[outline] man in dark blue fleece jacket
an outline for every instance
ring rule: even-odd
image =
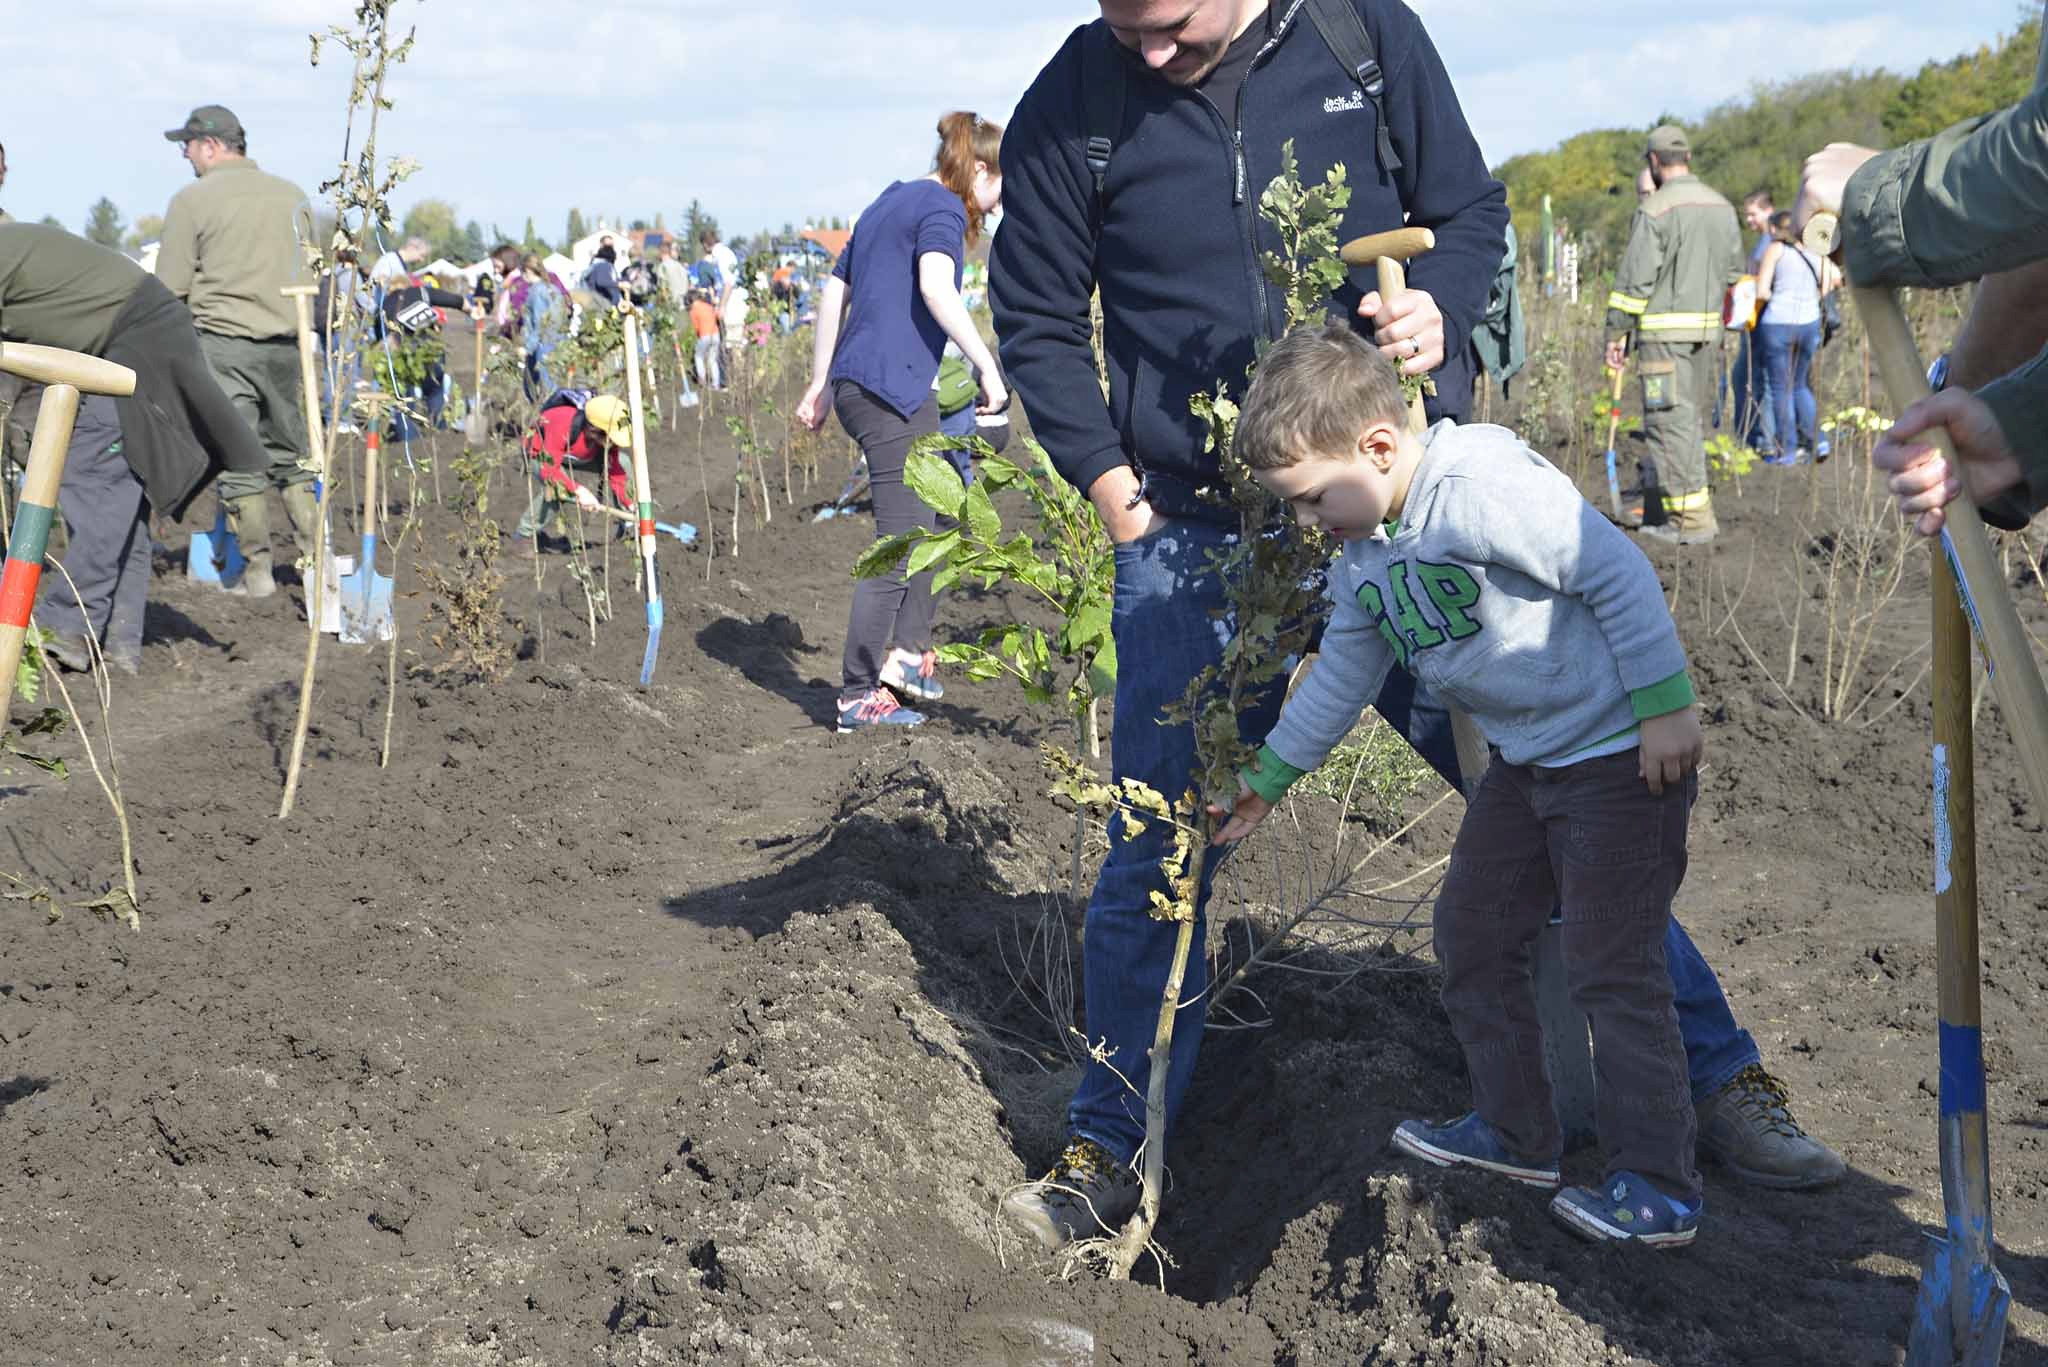
[[[1188,399],[1221,381],[1240,391],[1259,342],[1284,330],[1284,301],[1263,279],[1258,255],[1282,244],[1256,211],[1291,139],[1304,184],[1342,162],[1352,193],[1339,240],[1411,224],[1435,230],[1437,248],[1409,264],[1409,291],[1384,301],[1360,270],[1330,300],[1409,373],[1437,376],[1429,418],[1462,418],[1470,394],[1469,341],[1504,249],[1505,189],[1489,174],[1442,64],[1420,22],[1402,0],[1349,0],[1370,37],[1383,85],[1340,64],[1301,0],[1101,0],[1102,23],[1077,29],[1029,88],[1004,136],[1005,218],[992,248],[991,293],[1005,371],[1060,473],[1089,496],[1116,545],[1115,631],[1119,661],[1112,768],[1171,794],[1186,789],[1194,766],[1192,730],[1155,721],[1197,672],[1221,657],[1224,597],[1208,558],[1234,531],[1228,513],[1196,497],[1219,473]],[[1059,1184],[1020,1194],[1009,1207],[1049,1247],[1127,1217],[1138,1199],[1128,1168],[1142,1138],[1148,1055],[1175,932],[1147,914],[1166,832],[1156,824],[1138,839],[1115,832],[1087,914],[1084,957],[1087,1031],[1111,1052],[1087,1070],[1068,1111],[1072,1139],[1053,1174]],[[1669,952],[1703,1136],[1730,1135],[1737,1170],[1782,1185],[1813,1185],[1840,1176],[1841,1160],[1799,1132],[1703,961],[1675,923]],[[1455,750],[1443,710],[1398,670],[1375,705],[1455,785]],[[1167,1091],[1169,1127],[1191,1077],[1201,1035],[1199,1008],[1176,1028]],[[1091,350],[1090,299],[1099,289],[1110,391],[1104,403]],[[1247,735],[1263,735],[1277,715],[1278,693],[1239,717]],[[1200,955],[1188,967],[1181,1000],[1201,1002],[1209,980]],[[1109,142],[1098,197],[1090,138]],[[1118,99],[1088,98],[1103,80],[1121,83]],[[1096,128],[1106,108],[1122,112],[1114,129]]]

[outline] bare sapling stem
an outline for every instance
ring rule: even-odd
[[[85,636],[91,656],[91,676],[107,743],[107,763],[103,770],[85,725],[63,679],[61,668],[48,667],[44,673],[56,686],[83,747],[90,767],[116,817],[121,850],[121,868],[126,907],[106,907],[117,912],[133,931],[140,928],[139,902],[134,863],[132,834],[119,779],[111,719],[111,680],[91,617],[72,578],[61,562],[52,558],[46,561],[62,574],[73,595],[86,626]],[[112,901],[110,897],[95,905],[104,906]],[[5,681],[11,693],[13,680]]]
[[[1195,922],[1191,916],[1178,922],[1174,950],[1163,992],[1150,1060],[1146,1098],[1146,1140],[1142,1154],[1140,1210],[1111,1243],[1106,1254],[1111,1280],[1126,1280],[1150,1242],[1151,1231],[1156,1228],[1163,1192],[1164,1170],[1165,1093],[1170,1066],[1173,1029],[1180,1006],[1180,993],[1191,948]]]

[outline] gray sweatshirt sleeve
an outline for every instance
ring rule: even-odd
[[[1504,461],[1490,468],[1484,479],[1458,478],[1454,494],[1461,502],[1453,525],[1472,539],[1472,560],[1513,569],[1553,592],[1583,600],[1597,621],[1640,718],[1676,708],[1643,711],[1662,699],[1662,689],[1686,674],[1687,660],[1654,570],[1638,546],[1592,507],[1564,475],[1546,465]],[[1691,702],[1689,684],[1678,707]]]
[[[1357,581],[1340,560],[1331,575],[1335,606],[1317,658],[1286,704],[1260,755],[1257,770],[1244,776],[1254,789],[1271,802],[1299,775],[1318,766],[1357,723],[1364,708],[1377,695],[1394,661],[1394,654],[1379,633],[1378,626],[1357,602]]]

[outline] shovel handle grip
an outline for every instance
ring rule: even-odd
[[[1434,248],[1435,242],[1434,232],[1428,228],[1408,227],[1356,238],[1340,247],[1340,258],[1347,266],[1366,267],[1383,258],[1404,261]]]
[[[54,347],[23,343],[0,342],[0,370],[44,385],[69,384],[84,393],[118,397],[133,395],[137,377],[132,369],[104,359]]]

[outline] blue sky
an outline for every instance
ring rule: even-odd
[[[858,210],[886,181],[927,168],[938,114],[956,106],[1003,118],[1072,25],[1096,12],[1086,0],[1004,0],[982,5],[915,5],[896,0],[785,0],[772,6],[677,0],[609,0],[600,7],[499,0],[400,0],[399,17],[419,30],[416,56],[392,78],[380,146],[424,164],[396,204],[429,195],[454,202],[462,216],[517,233],[530,213],[544,238],[560,238],[569,206],[628,217],[664,212],[672,224],[696,197],[732,232]],[[8,78],[0,84],[0,135],[10,167],[0,206],[30,220],[49,212],[76,230],[92,200],[108,194],[129,220],[161,209],[190,174],[161,134],[197,103],[227,103],[250,128],[254,158],[312,191],[333,170],[341,149],[345,53],[309,68],[307,34],[353,12],[346,0],[68,0],[56,25],[51,0],[0,0]],[[1912,69],[1927,58],[1963,52],[2015,26],[2024,10],[2018,0],[1950,0],[1938,7],[1887,0],[1728,1],[1653,22],[1649,6],[1594,0],[1412,0],[1439,46],[1489,161],[1547,146],[1589,126],[1646,125],[1663,110],[1691,117],[1762,82],[1838,67]]]

